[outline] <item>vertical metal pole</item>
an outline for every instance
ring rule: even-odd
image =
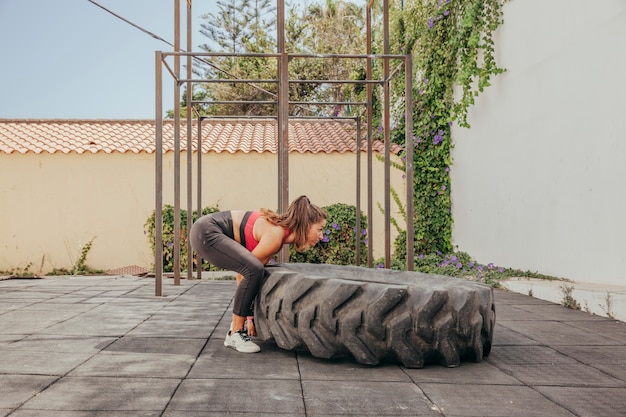
[[[187,164],[187,217],[185,242],[187,242],[187,280],[193,279],[193,250],[191,247],[189,239],[189,232],[191,228],[193,219],[192,182],[192,113],[191,104],[193,93],[193,83],[188,80],[186,92],[186,110],[187,132],[187,144],[186,148]],[[191,28],[192,24],[191,5],[191,1],[186,1],[187,5],[187,31],[186,35],[187,43],[187,51],[191,51]],[[191,81],[192,75],[192,59],[191,55],[187,55],[187,79]]]
[[[414,271],[414,145],[413,122],[412,72],[412,54],[407,54],[405,60],[405,135],[406,155],[406,218],[406,267],[407,271]]]
[[[174,99],[175,100],[174,107],[175,116],[174,125],[174,174],[175,178],[174,183],[174,275],[174,285],[180,285],[180,253],[181,249],[180,244],[180,230],[181,226],[180,211],[180,195],[181,191],[180,178],[181,165],[180,156],[180,85],[179,81],[180,77],[180,55],[175,55],[174,72],[175,70]],[[174,26],[175,32],[175,44],[174,46],[175,52],[180,52],[180,13],[179,0],[174,0],[175,6],[175,14],[174,12],[175,22]]]
[[[383,127],[384,131],[384,205],[385,227],[384,233],[385,249],[385,268],[390,268],[391,264],[391,249],[390,226],[390,137],[390,83],[388,79],[390,71],[389,68],[389,58],[384,58],[384,67],[383,71],[384,75],[383,91],[384,91]],[[383,30],[384,34],[383,45],[384,54],[389,54],[389,0],[384,0],[383,13]]]
[[[356,253],[355,266],[361,266],[361,121],[360,117],[357,117],[356,122],[357,127],[356,132],[356,219],[355,238],[356,240],[355,245]]]
[[[155,296],[162,296],[163,292],[162,278],[163,272],[162,264],[163,256],[163,235],[162,237],[163,221],[162,205],[163,199],[163,157],[162,134],[163,126],[162,85],[162,51],[155,51],[155,118],[155,243],[155,259],[154,263],[155,273]]]
[[[278,11],[277,24],[278,53],[280,54],[279,63],[279,87],[277,129],[278,147],[278,208],[280,213],[285,213],[289,204],[289,186],[288,163],[289,152],[288,145],[288,130],[289,124],[288,117],[289,113],[288,74],[288,56],[285,49],[285,34],[284,30],[285,18],[285,13],[284,0],[277,0]],[[286,247],[282,248],[278,255],[279,262],[288,262],[288,251]]]
[[[368,259],[367,266],[371,268],[373,265],[373,198],[372,147],[372,134],[373,112],[372,99],[373,101],[373,91],[372,84],[367,83],[366,87],[367,99],[367,187],[367,199],[368,229]],[[372,26],[371,21],[372,19],[371,4],[366,9],[367,19],[367,31],[366,35],[367,51],[368,56],[372,54]],[[368,57],[366,60],[366,77],[367,81],[371,81],[372,77],[372,59]]]
[[[197,121],[197,208],[198,218],[202,215],[202,149],[202,126],[203,118],[198,114]],[[202,278],[202,265],[203,261],[199,254],[196,254],[197,258],[197,278],[200,279]]]

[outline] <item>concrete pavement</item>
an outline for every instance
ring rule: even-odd
[[[24,417],[55,416],[79,417],[174,416],[306,417],[319,416],[603,416],[626,416],[626,323],[515,293],[496,290],[496,327],[491,355],[480,363],[464,363],[455,369],[432,365],[419,369],[407,369],[397,365],[365,366],[349,360],[325,360],[312,357],[307,353],[284,351],[269,343],[262,343],[262,353],[244,355],[222,346],[230,320],[230,305],[235,287],[234,281],[204,280],[183,281],[176,287],[171,279],[164,280],[164,297],[154,297],[154,279],[127,276],[99,276],[95,277],[53,277],[42,279],[9,279],[0,282],[0,416]]]

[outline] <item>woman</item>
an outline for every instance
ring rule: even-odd
[[[253,312],[251,306],[258,292],[265,271],[264,267],[285,244],[293,245],[296,251],[301,252],[318,243],[322,239],[327,217],[326,211],[311,203],[307,196],[300,196],[292,202],[285,214],[279,214],[264,208],[260,212],[242,211],[224,211],[203,216],[194,223],[189,234],[190,244],[199,256],[216,266],[227,270],[237,272],[237,288],[234,298],[231,329],[227,334],[224,345],[245,353],[258,352],[261,348],[249,339],[256,335],[251,319]],[[243,331],[248,316],[248,330]]]

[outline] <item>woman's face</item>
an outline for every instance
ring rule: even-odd
[[[323,238],[325,225],[327,220],[323,219],[316,223],[312,224],[309,228],[307,232],[307,238],[306,240],[309,247],[313,247]]]

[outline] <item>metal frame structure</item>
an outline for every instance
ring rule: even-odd
[[[374,85],[381,85],[383,90],[384,169],[385,267],[389,267],[391,258],[390,215],[390,82],[403,66],[405,70],[405,123],[406,175],[408,183],[406,189],[407,245],[407,270],[413,270],[414,241],[413,218],[413,164],[412,55],[389,55],[389,0],[383,0],[384,54],[372,55],[371,38],[371,9],[375,0],[370,0],[367,9],[367,53],[350,55],[328,54],[323,55],[307,54],[288,54],[285,50],[284,21],[285,13],[284,0],[277,0],[277,36],[278,54],[242,54],[181,52],[180,47],[180,0],[175,0],[175,37],[174,52],[155,51],[156,124],[155,150],[155,296],[163,295],[163,104],[163,67],[169,72],[174,82],[174,285],[180,285],[180,206],[181,140],[180,87],[186,83],[187,89],[186,115],[187,153],[187,230],[191,229],[193,200],[192,183],[193,178],[192,161],[192,108],[197,115],[197,210],[201,214],[202,165],[201,161],[202,123],[207,117],[199,115],[194,106],[206,102],[192,101],[193,83],[225,82],[224,80],[194,79],[192,75],[192,60],[214,57],[260,57],[277,59],[278,77],[272,80],[228,79],[229,83],[276,83],[278,87],[276,100],[262,101],[238,101],[233,103],[273,104],[277,106],[278,194],[278,211],[285,212],[289,204],[288,141],[289,105],[361,105],[365,107],[367,134],[368,231],[373,231],[372,216],[373,209],[372,188],[372,123],[373,117],[372,102]],[[291,58],[315,58],[366,59],[366,80],[289,80],[288,63]],[[359,83],[367,85],[367,101],[362,103],[334,102],[289,102],[289,83]],[[356,186],[357,228],[360,228],[361,174],[361,116],[352,117],[357,127],[356,147],[357,151]],[[384,67],[382,80],[372,80],[372,61],[382,58]],[[191,1],[187,0],[187,51],[191,51]],[[187,279],[193,279],[192,251],[189,247],[187,262]],[[180,58],[186,58],[187,78],[182,78],[180,72]],[[279,254],[279,262],[288,261],[288,253],[284,247]],[[402,62],[394,71],[389,70],[392,59]],[[369,244],[368,265],[372,267],[372,246]],[[357,265],[360,264],[360,242],[357,238]],[[167,57],[173,57],[174,63],[173,68],[168,64]],[[198,259],[198,277],[201,276],[201,260]],[[225,102],[210,102],[214,104],[229,104]]]

